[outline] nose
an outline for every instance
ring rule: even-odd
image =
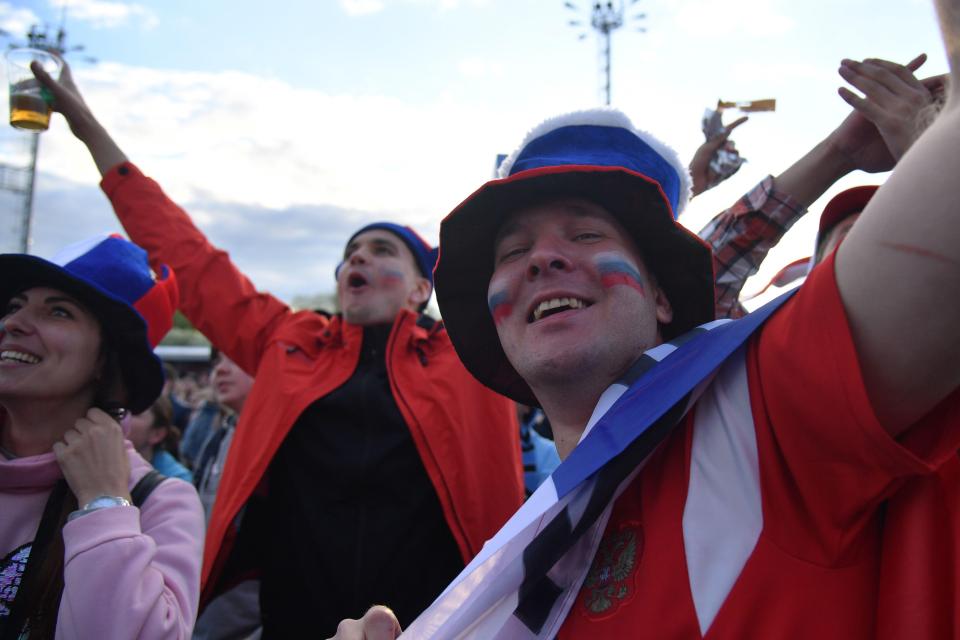
[[[6,332],[12,335],[22,335],[32,332],[32,325],[23,309],[19,309],[0,320],[0,333]]]
[[[527,276],[529,280],[550,273],[568,272],[572,269],[572,262],[562,249],[558,241],[548,238],[538,240],[531,249],[528,255]]]
[[[362,246],[355,249],[349,256],[348,261],[351,264],[362,264],[369,260],[365,250]]]

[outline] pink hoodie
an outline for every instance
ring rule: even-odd
[[[64,590],[57,621],[56,639],[142,640],[189,638],[197,613],[204,521],[202,508],[193,485],[171,477],[158,485],[140,510],[135,507],[120,507],[98,510],[67,523],[63,530],[65,547]],[[0,559],[33,540],[51,487],[62,475],[53,453],[8,460],[0,457]],[[130,488],[152,467],[126,442],[131,471]],[[9,589],[10,575],[0,577]]]

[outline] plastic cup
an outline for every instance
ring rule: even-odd
[[[6,54],[10,104],[10,124],[16,128],[37,132],[45,131],[49,126],[51,111],[52,96],[35,77],[29,65],[34,61],[38,61],[46,71],[54,77],[58,77],[62,64],[60,58],[45,50],[26,48],[10,49]]]

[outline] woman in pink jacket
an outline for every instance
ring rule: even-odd
[[[50,262],[24,254],[0,255],[0,443],[0,640],[57,638],[144,639],[189,638],[197,608],[203,529],[202,509],[192,485],[176,479],[158,477],[124,437],[121,423],[127,411],[142,412],[161,393],[163,368],[151,349],[170,328],[177,299],[176,281],[166,269],[159,280],[149,268],[144,250],[116,235],[69,246]]]

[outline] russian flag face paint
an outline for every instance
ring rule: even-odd
[[[380,280],[383,285],[387,287],[395,287],[404,283],[405,277],[401,271],[389,268],[390,267],[382,267],[380,270]]]
[[[632,261],[621,254],[611,252],[598,254],[594,260],[601,277],[601,283],[606,288],[623,285],[627,286],[637,291],[642,295],[646,294],[645,289],[644,278]]]
[[[493,277],[488,287],[488,307],[495,324],[499,325],[503,320],[512,314],[514,299],[510,292],[510,288],[506,279],[501,276],[500,278]]]
[[[495,324],[500,324],[504,319],[512,314],[513,308],[512,302],[509,298],[507,291],[503,290],[491,295],[488,299],[488,305],[490,312]]]

